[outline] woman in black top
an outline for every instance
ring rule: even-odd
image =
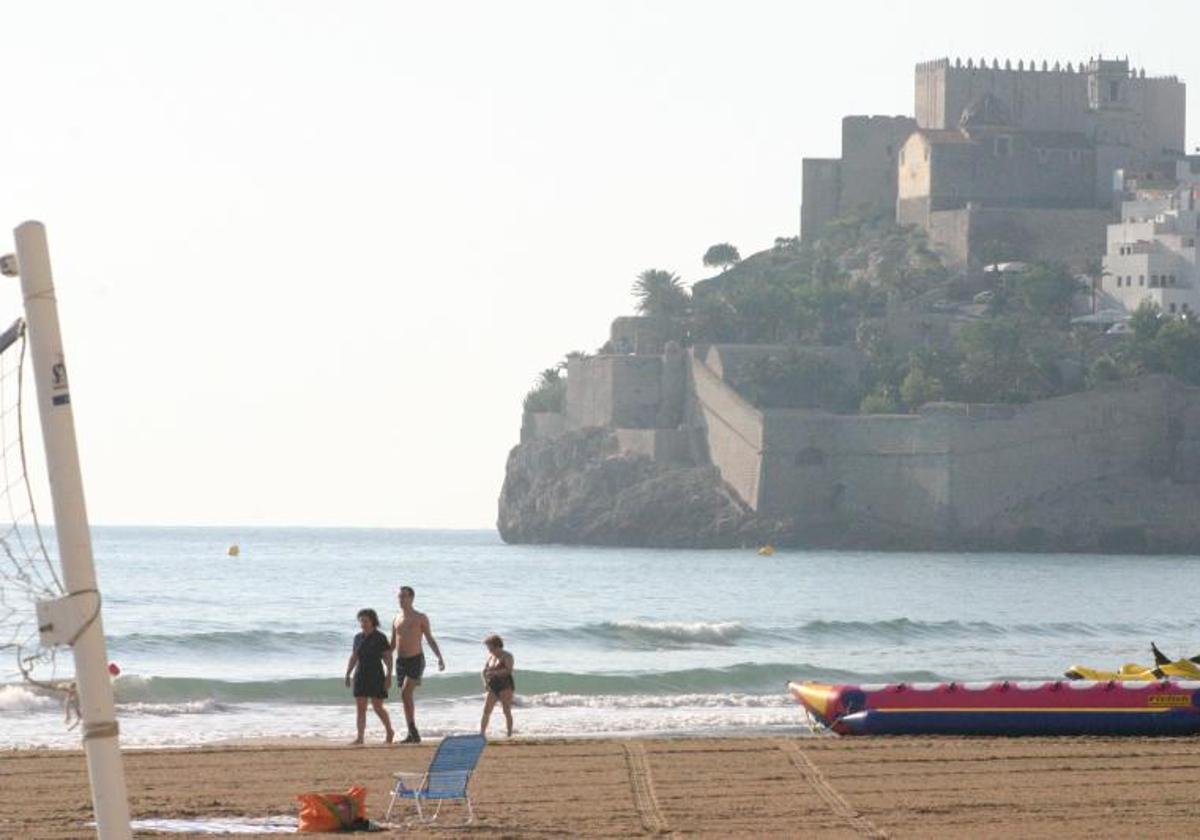
[[[513,733],[512,706],[515,688],[515,683],[513,675],[515,664],[514,656],[505,650],[502,638],[496,634],[491,634],[483,640],[489,654],[481,674],[482,680],[486,689],[485,704],[481,720],[481,734],[486,736],[491,714],[497,701],[500,702],[505,719],[507,736],[511,737]]]
[[[366,720],[367,699],[385,727],[387,744],[393,742],[394,734],[389,715],[383,703],[387,696],[387,688],[391,675],[390,641],[378,628],[379,620],[376,611],[368,608],[360,610],[357,615],[362,631],[354,636],[353,651],[347,665],[345,680],[347,688],[352,685],[357,707],[357,737],[352,744],[363,745]]]

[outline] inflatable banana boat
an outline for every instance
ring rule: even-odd
[[[1056,735],[1183,735],[1200,733],[1200,681],[1169,680],[1137,681],[1133,680],[960,683],[909,683],[857,685],[791,682],[788,689],[813,721],[839,734]]]

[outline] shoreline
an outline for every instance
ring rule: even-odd
[[[730,739],[749,740],[780,737],[807,739],[833,737],[831,733],[812,730],[807,724],[799,723],[794,725],[769,727],[726,727],[719,731],[683,730],[657,731],[653,730],[609,731],[525,735],[518,731],[510,738],[495,734],[489,737],[489,743],[533,744],[569,742],[622,741],[681,741]],[[388,746],[379,735],[375,741],[369,733],[365,745],[350,745],[353,732],[348,729],[343,739],[330,736],[247,736],[184,744],[140,744],[122,745],[121,750],[124,755],[147,753],[271,749],[348,749],[400,747],[399,741]],[[0,746],[0,757],[35,754],[52,755],[82,754],[82,747],[76,743],[57,745],[40,744]],[[445,734],[422,736],[422,745],[437,746]],[[446,734],[466,734],[458,731]]]
[[[625,836],[691,834],[699,836],[914,837],[1039,837],[1189,834],[1199,738],[961,738],[957,737],[809,738],[764,735],[750,738],[547,738],[490,742],[471,786],[477,818],[469,833],[484,836]],[[425,768],[434,745],[353,747],[311,743],[282,746],[257,743],[174,749],[125,750],[126,773],[134,819],[295,816],[295,795],[310,791],[341,791],[353,784],[367,785],[369,817],[380,819],[392,771]],[[0,802],[0,835],[39,838],[74,838],[86,833],[91,807],[85,763],[81,751],[3,751],[7,794]],[[435,830],[417,829],[420,836],[455,832],[461,811],[452,804]]]

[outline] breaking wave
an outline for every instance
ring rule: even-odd
[[[171,634],[139,633],[109,635],[108,642],[110,649],[116,654],[135,652],[165,652],[187,648],[193,655],[203,653],[233,653],[251,651],[258,653],[280,651],[284,652],[300,648],[323,649],[331,647],[350,647],[350,636],[329,631],[297,631],[237,630]]]
[[[61,697],[24,685],[5,685],[0,687],[0,714],[58,710],[63,709],[63,703]]]
[[[985,621],[924,621],[899,617],[875,621],[813,620],[789,627],[748,626],[738,622],[674,622],[614,621],[563,628],[540,629],[514,632],[513,636],[548,641],[593,642],[614,647],[634,649],[664,649],[698,647],[728,647],[746,643],[795,644],[799,646],[837,643],[895,645],[927,642],[992,640],[1003,638],[1051,638],[1068,639],[1113,637],[1150,639],[1156,636],[1168,636],[1200,630],[1200,621],[1082,622],[1056,622],[1001,624]]]
[[[637,696],[676,697],[719,694],[748,695],[783,695],[786,681],[796,679],[818,679],[849,682],[906,681],[936,681],[942,678],[930,671],[900,671],[889,673],[860,673],[805,664],[743,663],[724,668],[700,668],[670,671],[631,673],[582,673],[518,670],[516,676],[518,697],[588,697]],[[220,711],[220,704],[271,703],[330,705],[348,703],[351,694],[342,680],[313,678],[242,682],[192,678],[123,676],[115,681],[116,698],[119,704],[182,704],[209,701],[219,704],[209,710]],[[431,675],[421,687],[421,698],[447,700],[479,696],[483,690],[477,674]]]

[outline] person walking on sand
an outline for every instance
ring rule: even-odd
[[[401,612],[395,617],[392,627],[391,649],[396,652],[396,669],[397,683],[400,687],[408,733],[401,743],[420,743],[420,736],[415,723],[414,692],[421,683],[425,667],[425,660],[422,644],[422,637],[428,640],[431,649],[437,657],[439,671],[445,671],[445,663],[437,643],[432,634],[428,616],[412,608],[415,595],[413,587],[401,586],[398,597]]]
[[[383,702],[387,695],[387,687],[391,679],[391,650],[388,639],[379,629],[379,619],[375,610],[367,608],[358,611],[357,616],[361,630],[354,638],[352,652],[346,667],[345,682],[347,687],[352,686],[357,708],[356,713],[357,737],[352,743],[357,746],[364,743],[367,704],[369,700],[376,714],[384,725],[387,743],[393,743],[394,733],[389,714]]]
[[[491,634],[483,640],[489,654],[481,674],[486,691],[480,731],[482,735],[486,736],[491,714],[497,701],[501,703],[506,723],[506,736],[513,737],[513,723],[511,709],[515,685],[513,676],[514,670],[514,656],[505,650],[502,638],[496,634]]]

